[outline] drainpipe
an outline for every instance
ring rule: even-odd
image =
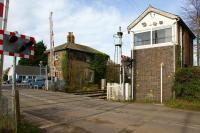
[[[178,36],[178,27],[177,29],[178,21],[181,19],[177,18],[175,23],[174,24],[174,43],[173,41],[174,45],[174,74],[176,71],[176,46],[178,43],[178,39],[177,41],[178,37],[177,34]]]
[[[181,62],[181,69],[183,66],[183,35],[182,37],[183,33],[181,25],[180,27],[180,33],[179,31],[180,37],[180,44],[181,48],[180,52],[181,52],[180,54],[181,58],[180,56]]]
[[[123,64],[122,68],[123,70],[122,71],[123,79],[122,83],[123,85],[122,84],[123,92],[124,100],[126,100],[126,96],[125,83],[125,66]]]
[[[133,31],[129,31],[130,34],[131,32],[131,58],[132,62],[131,71],[131,99],[134,100],[134,67],[133,69],[134,65],[134,61],[133,63],[134,55],[134,32]]]
[[[134,56],[133,52],[134,54],[134,49],[132,47],[132,53],[131,51],[132,57],[132,65],[131,70],[132,68],[131,75],[131,88],[132,96],[132,100],[134,100],[134,67],[133,69],[134,65],[133,63],[135,62],[133,62]]]
[[[174,29],[173,27],[174,31],[173,29],[174,33],[174,42],[173,40],[174,46],[173,44],[174,47],[173,48],[174,62],[174,75],[176,71],[176,51],[177,37],[177,28],[178,22],[180,19],[179,18],[175,20],[177,21],[174,23]],[[172,96],[174,100],[175,98],[175,91],[171,92],[173,93]],[[174,78],[175,78],[175,77],[174,76]]]
[[[162,105],[163,99],[163,69],[164,63],[163,62],[159,65],[161,66],[160,77],[160,102]]]

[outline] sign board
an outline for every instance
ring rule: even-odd
[[[22,58],[33,59],[34,53],[34,49],[35,39],[32,37],[27,36],[18,34],[14,32],[10,32],[2,30],[0,30],[0,54],[6,55],[19,57]]]

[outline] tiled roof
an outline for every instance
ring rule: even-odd
[[[55,51],[59,51],[69,49],[80,51],[88,53],[95,53],[93,54],[98,53],[104,54],[104,53],[97,50],[88,46],[74,43],[66,43],[55,47],[54,49]],[[47,50],[47,51],[44,52],[47,53],[51,50]]]
[[[36,66],[27,66],[17,65],[16,68],[16,74],[21,75],[40,75],[40,68]]]

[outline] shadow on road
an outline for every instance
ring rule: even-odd
[[[190,122],[190,120],[192,116],[193,115],[189,112],[187,112],[184,120],[184,124],[183,122],[184,125],[182,129],[181,133],[187,133],[188,131],[188,126]]]

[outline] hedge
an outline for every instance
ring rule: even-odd
[[[173,90],[175,90],[176,96],[177,98],[192,99],[196,99],[200,100],[200,68],[198,67],[191,67],[189,68],[182,68],[177,70],[175,76],[175,80],[173,86]]]

